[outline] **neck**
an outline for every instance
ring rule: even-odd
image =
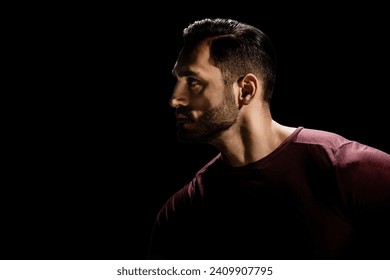
[[[213,145],[220,151],[225,162],[232,166],[243,166],[261,159],[265,157],[275,150],[282,142],[294,132],[296,128],[284,126],[279,124],[272,119],[269,113],[260,115],[242,118],[233,126],[217,139],[210,143]]]

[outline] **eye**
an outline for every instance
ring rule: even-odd
[[[198,84],[199,86],[199,81],[191,77],[190,76],[187,80],[187,84],[188,88],[191,88],[189,89],[196,87]]]

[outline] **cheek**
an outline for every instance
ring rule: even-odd
[[[224,92],[215,90],[216,91],[209,91],[207,94],[196,96],[193,101],[194,107],[197,106],[198,108],[206,111],[212,108],[217,106],[223,102],[226,96]]]
[[[227,94],[223,89],[215,87],[213,88],[210,87],[206,90],[205,90],[197,95],[194,95],[190,97],[190,102],[189,106],[193,113],[194,118],[198,118],[206,112],[214,108],[219,106],[224,100],[226,94]]]
[[[191,98],[191,100],[190,105],[195,109],[205,109],[211,106],[212,106],[212,100],[209,99],[202,96],[198,96]]]
[[[212,100],[202,97],[196,97],[192,99],[189,106],[192,113],[192,115],[194,119],[197,119],[206,112],[213,108],[213,107],[217,105],[217,104],[214,105],[212,101]]]

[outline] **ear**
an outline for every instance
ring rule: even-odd
[[[248,104],[252,101],[257,91],[259,84],[259,82],[255,75],[251,74],[247,74],[238,81],[238,85],[240,90],[239,92],[238,101],[240,104],[240,106]]]

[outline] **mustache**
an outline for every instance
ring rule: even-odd
[[[192,116],[191,108],[184,106],[180,106],[176,108],[175,113],[176,116],[181,115],[183,115],[189,118],[193,117]]]

